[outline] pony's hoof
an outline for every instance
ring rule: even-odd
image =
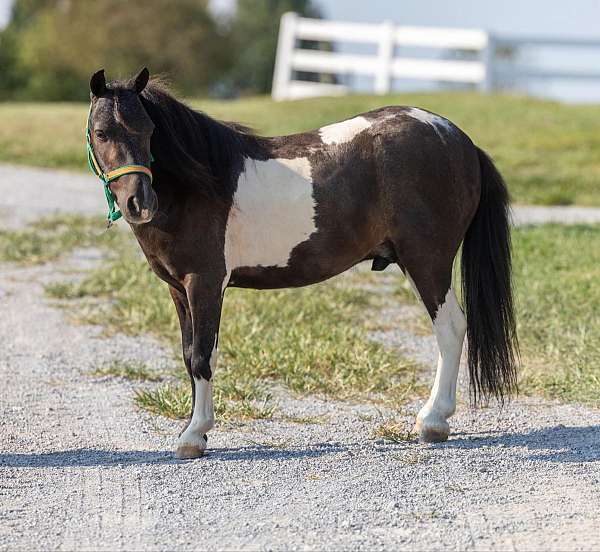
[[[182,445],[176,448],[175,455],[176,459],[190,459],[199,458],[204,455],[205,449],[198,446],[192,445]]]
[[[449,424],[444,421],[440,423],[431,424],[424,420],[417,419],[413,432],[418,435],[419,441],[425,443],[435,443],[444,442],[448,439],[449,433]]]
[[[191,459],[198,458],[204,455],[206,449],[207,443],[207,435],[203,434],[198,444],[194,444],[186,442],[178,446],[175,452],[175,457],[178,459]]]
[[[438,443],[447,441],[449,435],[448,431],[432,428],[422,427],[418,432],[418,437],[420,442],[427,443]]]

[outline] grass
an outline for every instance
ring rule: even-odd
[[[405,422],[401,422],[394,420],[389,420],[382,423],[375,428],[373,435],[376,438],[380,438],[386,441],[394,443],[399,443],[413,440],[415,436],[411,431],[410,427],[407,426]]]
[[[514,198],[522,203],[600,205],[600,105],[568,105],[522,97],[455,92],[380,96],[351,96],[340,98],[318,98],[289,102],[273,102],[267,97],[246,98],[234,101],[192,100],[191,104],[215,117],[247,123],[267,135],[291,133],[311,129],[384,105],[394,104],[419,106],[447,116],[467,132],[476,143],[491,153],[505,177]],[[84,129],[88,106],[84,104],[44,104],[4,103],[0,106],[0,161],[41,166],[85,170]]]
[[[524,392],[539,392],[549,397],[569,401],[581,401],[600,407],[600,225],[568,226],[547,225],[540,227],[519,229],[514,233],[515,261],[515,273],[517,288],[519,334],[524,355],[524,366],[521,387]]]
[[[344,399],[374,396],[394,402],[400,401],[412,390],[417,389],[415,364],[367,339],[365,315],[371,312],[376,315],[377,297],[363,291],[329,283],[293,290],[261,291],[232,289],[227,291],[220,334],[220,356],[215,382],[215,410],[221,418],[269,418],[275,410],[265,382],[281,382],[294,393],[317,393]],[[174,308],[166,288],[150,270],[130,238],[126,241],[120,233],[118,242],[111,245],[115,255],[79,282],[47,286],[47,294],[56,299],[78,299],[77,318],[81,321],[105,325],[108,331],[135,334],[149,333],[165,340],[179,350],[179,329]],[[152,389],[137,392],[136,401],[139,406],[172,418],[187,417],[191,404],[190,387],[183,366],[180,372],[185,383],[164,383]]]
[[[376,320],[382,298],[356,286],[361,278],[374,286],[373,273],[355,273],[344,285],[335,281],[295,290],[261,291],[228,289],[220,339],[221,351],[215,383],[215,406],[222,417],[263,418],[271,416],[275,408],[265,383],[280,382],[296,393],[318,393],[342,399],[376,397],[400,406],[407,394],[423,390],[415,384],[417,366],[367,339],[366,333]],[[561,226],[557,225],[519,228],[513,234],[515,279],[519,329],[523,358],[521,389],[525,394],[542,394],[551,398],[600,406],[600,225]],[[84,245],[110,247],[113,253],[99,268],[88,273],[82,281],[49,285],[47,291],[50,296],[62,299],[78,299],[76,316],[82,320],[106,325],[107,331],[157,335],[179,350],[179,329],[167,288],[150,272],[131,238],[115,230],[99,233],[102,221],[70,216],[44,220],[21,232],[0,234],[0,259],[21,262],[38,262],[58,255],[66,248]],[[179,382],[162,383],[137,397],[138,405],[172,417],[186,416],[189,411],[189,385],[182,365]],[[121,365],[103,368],[120,377],[139,377],[139,367]],[[18,245],[10,245],[8,236],[18,236]],[[392,293],[391,297],[400,301],[405,295]]]
[[[142,389],[136,390],[134,400],[139,407],[155,414],[174,419],[185,419],[189,417],[191,411],[192,401],[190,386],[181,384],[164,384],[151,389]],[[241,420],[270,419],[275,411],[276,407],[272,402],[269,394],[260,389],[255,392],[236,400],[228,396],[219,385],[213,398],[214,402],[215,416],[220,420]]]
[[[105,224],[100,218],[68,215],[51,217],[35,222],[23,230],[0,230],[0,262],[12,262],[20,264],[38,264],[52,260],[71,251],[77,247],[88,247],[93,245],[101,247],[110,247],[118,238],[117,233],[104,231]]]
[[[103,377],[116,377],[133,381],[155,382],[162,380],[162,375],[147,367],[144,363],[132,361],[116,360],[107,365],[100,367],[92,372],[92,376]]]

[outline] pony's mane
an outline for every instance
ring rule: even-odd
[[[178,182],[185,186],[191,186],[210,197],[225,199],[230,198],[235,191],[236,183],[232,177],[242,171],[244,156],[263,157],[263,141],[248,128],[240,124],[218,121],[201,112],[192,109],[174,97],[164,82],[157,78],[151,78],[141,95],[141,102],[155,126],[151,144],[152,153],[159,169],[173,175]]]

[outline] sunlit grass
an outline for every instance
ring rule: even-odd
[[[416,383],[418,366],[366,339],[367,333],[377,321],[383,300],[402,301],[407,291],[394,292],[400,285],[400,276],[385,276],[385,285],[393,289],[386,297],[368,291],[382,275],[356,273],[342,283],[333,281],[297,290],[261,291],[231,289],[227,290],[220,339],[221,352],[215,381],[219,411],[255,411],[258,418],[275,406],[268,392],[268,382],[281,382],[295,393],[318,393],[341,399],[380,398],[400,407],[407,396],[423,390]],[[548,225],[515,229],[513,233],[516,300],[523,359],[521,389],[525,394],[540,393],[552,398],[600,405],[600,226],[587,225],[575,226]],[[22,240],[46,240],[47,251],[32,256],[40,262],[74,242],[65,237],[70,229],[83,232],[82,243],[98,247],[110,243],[113,254],[79,283],[49,285],[48,294],[62,300],[77,299],[74,314],[81,321],[103,324],[109,332],[122,332],[134,335],[151,333],[179,349],[179,328],[167,289],[152,273],[130,237],[112,230],[116,238],[95,235],[96,223],[73,217],[36,224],[37,232],[23,231]],[[169,415],[178,417],[189,411],[189,386],[183,362],[179,371],[182,383],[168,383],[181,391],[157,389],[157,400]],[[21,243],[21,250],[29,252],[33,246]],[[19,254],[16,259],[31,259],[30,255]],[[143,402],[148,406],[152,399],[148,394]]]
[[[70,215],[66,216],[56,216],[44,219],[34,223],[22,230],[0,230],[0,261],[24,264],[38,264],[52,260],[71,251],[77,247],[88,247],[92,245],[108,247],[117,240],[117,233],[104,231],[106,224],[99,218]]]
[[[401,402],[409,392],[421,390],[416,383],[417,365],[367,339],[367,320],[377,314],[377,297],[367,292],[330,282],[301,289],[268,291],[229,289],[226,294],[219,341],[220,349],[219,362],[215,377],[215,406],[224,417],[263,418],[272,414],[274,406],[267,390],[267,382],[280,382],[297,394],[319,393],[341,399],[373,398]],[[79,282],[47,286],[49,296],[63,300],[78,299],[76,316],[79,321],[104,325],[109,332],[122,332],[134,335],[152,334],[166,341],[178,352],[180,336],[175,310],[165,284],[159,281],[140,256],[137,246],[121,234],[118,243],[113,245],[113,256]],[[182,362],[180,373],[183,379],[181,384],[162,384],[155,389],[140,391],[136,398],[138,405],[170,417],[189,415],[190,387]]]
[[[100,367],[91,372],[91,375],[98,377],[115,377],[125,379],[132,381],[145,381],[154,382],[162,380],[162,375],[155,370],[151,369],[143,363],[135,361],[115,360],[108,364]]]
[[[273,102],[267,97],[246,98],[234,101],[192,100],[192,105],[215,117],[247,123],[266,135],[286,134],[315,128],[383,105],[414,105],[445,115],[467,132],[474,142],[485,149],[493,156],[508,182],[511,193],[519,203],[600,205],[600,105],[569,105],[523,97],[456,92],[443,93],[400,94],[385,96],[350,96],[339,98],[317,98],[288,102]],[[84,129],[88,106],[84,104],[40,104],[0,103],[0,161],[41,166],[85,170]]]
[[[552,398],[583,401],[600,406],[600,226],[570,226],[546,225],[535,228],[523,228],[515,231],[514,236],[518,316],[518,329],[524,355],[524,365],[521,388],[526,392],[539,391]]]
[[[411,432],[411,427],[402,421],[390,420],[380,423],[375,429],[373,435],[375,438],[379,438],[392,443],[399,443],[414,440],[417,436]]]

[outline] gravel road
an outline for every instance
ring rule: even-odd
[[[179,424],[139,412],[132,404],[133,385],[123,380],[90,377],[93,369],[113,359],[138,359],[160,367],[174,361],[152,338],[103,337],[101,328],[68,323],[67,314],[44,297],[43,284],[66,277],[64,271],[82,271],[98,260],[92,251],[80,250],[66,259],[39,267],[0,266],[0,403],[0,549],[298,549],[516,549],[587,550],[600,548],[600,412],[579,406],[520,399],[503,408],[470,409],[463,403],[453,421],[452,439],[445,444],[389,443],[373,438],[374,430],[389,413],[367,404],[349,404],[315,398],[296,398],[276,389],[280,408],[274,420],[218,427],[211,434],[209,455],[194,461],[174,461],[171,451]],[[0,166],[0,225],[13,227],[66,206],[87,213],[104,211],[101,191],[92,178],[65,173]],[[407,339],[418,356],[419,338],[395,332],[391,342],[401,346]],[[289,416],[317,416],[321,423],[293,424]],[[401,413],[409,419],[420,405],[412,404]],[[424,340],[421,360],[432,356]]]

